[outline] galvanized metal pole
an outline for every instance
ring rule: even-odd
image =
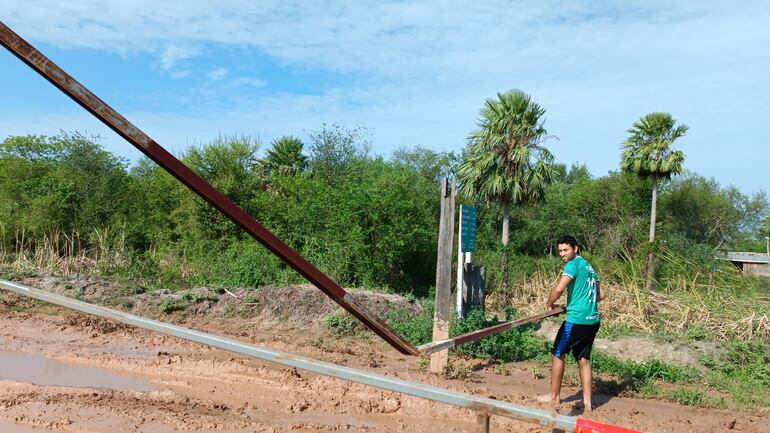
[[[641,433],[637,431],[550,412],[436,387],[329,363],[274,350],[255,346],[228,338],[206,333],[80,301],[13,282],[0,279],[0,288],[22,295],[86,313],[157,332],[262,360],[383,389],[473,410],[480,414],[477,418],[477,426],[481,426],[484,416],[497,415],[566,431],[573,431],[577,433]]]
[[[0,21],[0,43],[21,60],[151,159],[248,233],[277,256],[399,351],[404,354],[417,355],[417,351],[411,343],[398,334],[385,323],[371,314],[338,284],[306,260],[229,199],[99,98]]]

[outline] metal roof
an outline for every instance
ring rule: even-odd
[[[762,253],[744,252],[727,252],[725,258],[730,261],[735,262],[753,263],[757,263],[770,264],[770,256],[766,254]]]

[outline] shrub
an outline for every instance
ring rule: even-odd
[[[406,309],[401,309],[388,313],[385,317],[386,322],[399,334],[415,345],[420,345],[432,341],[434,307],[435,301],[431,299],[425,299],[420,303],[424,306],[422,313],[418,314]]]
[[[496,360],[505,362],[526,360],[546,356],[548,352],[548,343],[534,335],[534,325],[526,325],[458,346],[454,350],[465,355],[490,360]],[[495,325],[502,322],[496,316],[491,319],[487,319],[483,310],[479,309],[472,309],[465,319],[455,321],[452,326],[451,335],[458,335]],[[515,319],[515,310],[511,309],[506,312],[506,321]]]
[[[363,328],[360,322],[348,313],[343,313],[341,314],[331,314],[326,317],[326,323],[336,335],[343,336],[352,336],[361,332]]]
[[[187,302],[183,300],[166,299],[160,306],[161,311],[167,314],[171,313],[175,311],[181,311],[185,310],[188,306]]]

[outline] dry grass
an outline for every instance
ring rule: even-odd
[[[768,294],[752,288],[751,284],[738,274],[725,270],[723,275],[715,276],[681,274],[680,278],[670,279],[663,290],[650,292],[645,289],[641,273],[627,272],[619,277],[616,273],[612,279],[605,278],[602,284],[608,295],[600,307],[603,321],[610,324],[622,324],[636,330],[645,332],[662,331],[685,334],[694,324],[700,324],[721,339],[749,339],[758,338],[770,340],[770,298]],[[544,310],[548,295],[558,278],[558,273],[541,270],[505,294],[498,292],[491,294],[487,305],[493,310],[499,311],[508,306],[516,307],[521,317],[537,314]]]
[[[89,275],[104,273],[128,265],[128,256],[124,235],[117,235],[106,230],[94,230],[86,241],[78,232],[66,233],[54,231],[32,239],[23,231],[18,231],[11,235],[2,230],[0,241],[0,262],[7,265],[17,272],[40,271],[68,275],[80,274]]]
[[[770,339],[770,295],[730,266],[715,272],[705,272],[698,266],[665,250],[659,258],[673,271],[659,290],[650,292],[645,289],[644,270],[631,260],[616,263],[602,272],[604,289],[608,294],[601,307],[603,319],[608,324],[622,324],[633,329],[647,332],[662,331],[685,334],[695,323],[700,325],[721,339]],[[0,263],[19,273],[44,272],[62,275],[104,275],[129,265],[129,253],[123,234],[106,230],[95,230],[84,240],[79,233],[66,233],[55,231],[33,239],[25,232],[8,233],[0,223]],[[542,312],[549,293],[558,278],[556,270],[541,270],[520,283],[512,286],[504,293],[498,291],[491,294],[486,304],[493,311],[499,311],[508,306],[514,306],[522,317]],[[183,269],[183,274],[193,271]]]

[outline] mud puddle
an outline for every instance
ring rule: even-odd
[[[8,380],[45,386],[58,386],[88,388],[104,388],[125,391],[137,391],[146,392],[158,390],[158,388],[145,381],[128,377],[117,375],[107,371],[95,368],[70,365],[65,363],[30,353],[0,349],[0,380]]]
[[[0,419],[0,431],[4,433],[50,433],[53,431],[51,430],[22,425]]]

